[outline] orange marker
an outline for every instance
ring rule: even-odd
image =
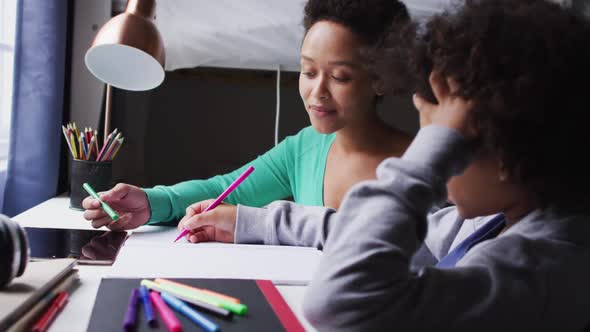
[[[238,304],[240,303],[240,300],[236,298],[222,294],[212,291],[205,289],[193,287],[188,285],[161,278],[155,279],[156,284],[157,283],[165,283],[190,290],[198,291],[209,295],[224,299],[224,300]]]

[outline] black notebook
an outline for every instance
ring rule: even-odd
[[[249,308],[245,316],[235,315],[229,319],[209,314],[202,310],[196,309],[218,325],[222,331],[305,331],[291,310],[270,281],[264,280],[218,279],[169,279],[174,281],[199,288],[211,290],[237,298]],[[128,303],[129,297],[133,289],[139,287],[141,279],[130,279],[104,278],[101,282],[92,312],[88,328],[88,332],[119,331],[123,330],[122,326]],[[141,300],[137,308],[137,322],[135,331],[141,332],[146,331],[168,331],[158,313],[154,310],[158,323],[155,327],[149,326],[146,321]],[[200,327],[184,316],[171,308],[175,315],[182,325],[184,331],[203,331]]]

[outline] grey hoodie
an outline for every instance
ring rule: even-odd
[[[444,256],[458,243],[489,218],[463,220],[453,207],[430,213],[432,207],[444,201],[446,194],[445,184],[451,176],[459,174],[468,165],[473,152],[460,134],[444,127],[428,126],[421,130],[403,157],[386,159],[378,168],[376,180],[359,183],[348,192],[338,212],[320,207],[306,207],[287,202],[276,202],[261,210],[239,206],[236,227],[236,242],[313,246],[324,250],[323,257],[317,272],[307,291],[303,307],[306,318],[319,330],[362,331],[394,330],[399,331],[580,331],[590,322],[590,221],[588,215],[559,215],[550,210],[534,210],[498,237],[477,244],[451,269],[440,269],[430,266]]]

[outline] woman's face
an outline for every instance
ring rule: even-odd
[[[361,41],[352,31],[340,24],[328,21],[321,21],[314,24],[308,31],[303,42],[301,53],[301,72],[299,80],[299,91],[311,121],[312,126],[320,133],[332,133],[361,120],[369,115],[373,108],[375,102],[376,92],[374,88],[374,81],[369,73],[364,67],[360,51],[362,46]]]

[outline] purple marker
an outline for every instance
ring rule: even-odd
[[[123,323],[123,327],[125,331],[130,331],[134,330],[136,322],[136,313],[139,293],[137,288],[134,288],[130,296],[127,309]]]

